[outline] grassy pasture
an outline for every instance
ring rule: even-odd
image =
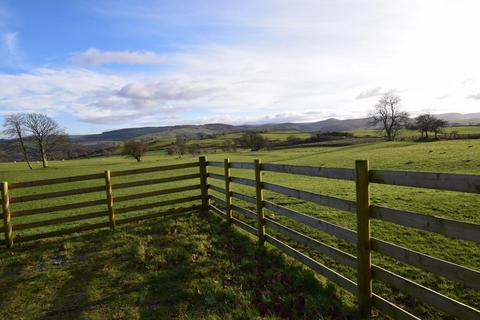
[[[0,286],[0,319],[243,319],[253,319],[263,317],[267,319],[297,318],[318,319],[338,319],[355,313],[346,297],[329,285],[315,280],[315,275],[292,261],[287,261],[276,251],[264,250],[252,245],[249,238],[231,229],[216,216],[208,217],[192,215],[173,219],[166,218],[152,223],[122,226],[113,233],[107,230],[71,237],[66,240],[45,243],[35,248],[24,247],[15,250],[15,255],[7,257],[2,252]]]
[[[198,139],[191,139],[187,141],[187,145],[192,145],[197,144],[203,147],[214,146],[218,147],[222,146],[223,142],[228,139],[233,140],[240,138],[242,134],[240,133],[228,133],[230,134],[219,135],[214,138]],[[276,132],[269,132],[261,133],[262,136],[271,141],[276,141],[281,142],[286,141],[289,136],[294,136],[298,138],[303,139],[309,138],[311,134],[307,132],[291,131],[280,131]],[[171,145],[175,143],[175,137],[162,137],[160,138],[155,138],[149,143],[149,147],[153,149],[159,149],[164,148]]]
[[[459,134],[480,134],[480,125],[475,126],[450,126],[445,128],[443,132],[449,134],[455,132]],[[379,136],[383,136],[382,131],[373,129],[360,129],[356,130],[347,131],[353,133],[357,137],[362,137],[371,136],[375,137]],[[399,132],[398,136],[399,138],[406,137],[420,137],[420,133],[416,130],[406,130],[404,129]],[[433,137],[433,132],[432,135]]]
[[[353,167],[355,159],[368,159],[372,169],[386,169],[480,174],[480,140],[458,140],[426,143],[402,142],[388,142],[333,148],[311,148],[226,154],[208,154],[209,160],[221,161],[227,156],[233,161],[249,162],[256,158],[261,158],[263,162],[335,167]],[[443,191],[372,184],[372,199],[375,204],[469,222],[480,223],[480,201],[477,195]],[[480,271],[480,250],[478,246],[466,241],[454,240],[439,235],[372,220],[372,236],[475,269]],[[151,154],[141,163],[116,157],[58,162],[51,162],[51,168],[28,171],[23,163],[0,164],[0,179],[13,182],[101,172],[106,169],[119,170],[192,161],[197,158],[186,157],[179,159],[158,154]],[[374,253],[372,262],[475,307],[480,309],[480,293],[434,275]],[[353,200],[355,199],[353,182],[264,172],[265,181],[296,188]],[[276,203],[335,223],[355,230],[355,215],[267,192],[266,198]],[[374,282],[374,290],[425,319],[449,318],[428,307],[387,288],[380,283]],[[354,254],[356,249],[347,243],[269,212],[269,216],[312,237]],[[355,281],[355,271],[319,254],[313,253],[299,245],[294,246]],[[234,176],[253,178],[253,170],[232,169]],[[75,202],[104,197],[104,193],[75,196]],[[3,272],[10,272],[12,257],[2,255]],[[254,189],[234,184],[233,190],[253,196]],[[133,179],[152,178],[152,174],[142,176],[118,177],[114,183]],[[102,185],[103,180],[85,182],[82,186]],[[22,218],[25,223],[31,219],[44,219],[45,215]],[[114,191],[115,196],[134,191],[126,189]],[[51,200],[42,202],[35,202],[36,206],[53,205]],[[56,190],[52,187],[33,190],[37,193]],[[253,205],[234,200],[238,204],[253,210]],[[92,211],[83,209],[62,214],[75,214]],[[222,182],[210,179],[209,183],[224,187]],[[151,191],[151,187],[138,187],[135,191]],[[211,172],[223,173],[222,168],[209,168]],[[194,172],[195,169],[178,170],[178,173]],[[183,185],[198,183],[198,181],[185,181]],[[181,186],[178,181],[166,187]],[[154,176],[165,176],[173,173],[159,173]],[[25,203],[24,208],[30,208],[34,203]],[[55,227],[45,227],[42,231],[53,229]],[[30,253],[26,250],[23,254],[27,258]],[[78,182],[70,187],[81,187]],[[175,197],[162,196],[162,200]],[[212,192],[223,199],[224,195]],[[138,199],[139,204],[146,202]],[[19,189],[17,195],[24,191]],[[199,192],[191,191],[192,195]]]

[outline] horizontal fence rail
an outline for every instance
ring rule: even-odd
[[[265,200],[265,207],[270,210],[274,212],[319,230],[352,243],[356,243],[357,239],[356,232],[336,225],[318,218],[310,216],[282,206],[273,203]]]
[[[272,231],[311,250],[327,257],[338,263],[357,270],[357,277],[378,280],[451,316],[461,319],[480,319],[480,311],[376,265],[370,265],[370,274],[366,274],[360,267],[359,259],[354,255],[310,237],[269,217],[260,220],[255,212],[230,202],[229,208],[247,218],[257,221],[257,225]],[[356,182],[357,200],[359,193],[370,198],[369,192],[359,189],[374,183],[472,193],[480,193],[480,175],[468,175],[407,172],[378,170],[369,170],[367,165],[362,184],[358,182],[359,177],[355,169],[316,167],[278,164],[244,163],[231,162],[227,159],[223,162],[207,162],[210,166],[218,167],[257,170],[269,172],[344,180]],[[258,213],[264,209],[353,244],[360,244],[357,230],[351,230],[332,223],[262,199],[258,201],[259,190],[265,190],[302,200],[356,214],[358,216],[359,207],[356,201],[329,196],[253,179],[233,176],[226,170],[226,175],[210,173],[210,178],[256,188],[258,197],[248,196],[244,194],[210,184],[208,188],[225,196],[227,200],[235,199],[256,205]],[[367,287],[362,289],[354,282],[275,237],[267,231],[264,235],[258,229],[234,217],[232,223],[252,234],[265,237],[265,241],[297,260],[303,263],[346,290],[358,296],[363,305],[362,316],[369,316],[371,306],[396,319],[419,319],[418,317],[373,292]],[[368,248],[363,251],[369,262],[372,251],[450,280],[475,290],[480,290],[480,271],[444,260],[379,239],[370,237],[370,230],[367,229]],[[366,209],[366,219],[375,219],[435,233],[452,238],[480,243],[480,225],[476,224],[384,207],[367,203]],[[211,210],[226,218],[227,202],[215,196],[209,196],[215,204]]]
[[[200,210],[200,206],[183,207],[168,209],[164,212],[136,215],[131,217],[125,216],[121,219],[116,219],[116,215],[123,215],[130,212],[140,212],[145,210],[188,203],[197,202],[202,199],[202,195],[196,195],[141,204],[115,208],[117,203],[126,203],[130,201],[152,197],[177,194],[190,191],[200,191],[202,183],[198,183],[184,186],[144,192],[135,192],[125,195],[117,196],[113,195],[114,190],[167,183],[193,179],[201,179],[200,173],[180,174],[165,177],[136,181],[115,183],[115,177],[147,174],[199,167],[201,161],[188,163],[144,168],[100,173],[50,179],[21,182],[3,184],[2,203],[4,219],[4,225],[0,229],[5,235],[5,242],[9,248],[15,242],[19,243],[64,235],[107,227],[113,228],[117,225]],[[100,179],[104,179],[104,185],[70,189],[58,191],[36,193],[29,195],[9,195],[9,189],[31,188]],[[86,201],[18,210],[11,207],[18,204],[40,200],[60,198],[64,199],[73,196],[104,192],[107,198]],[[14,232],[51,226],[60,227],[66,224],[77,224],[84,221],[88,222],[82,225],[45,232],[25,235],[18,233],[14,238]],[[65,212],[59,217],[43,219],[38,221],[13,222],[13,220],[34,215],[42,218],[57,212]],[[107,208],[88,213],[72,214],[68,211],[103,206]],[[108,218],[109,222],[100,222],[91,223],[87,220]]]
[[[270,243],[284,252],[288,255],[292,257],[310,267],[330,280],[351,293],[355,294],[357,285],[352,281],[339,273],[321,264],[315,260],[295,249],[281,241],[269,235],[266,235],[266,240]]]
[[[425,188],[446,190],[453,191],[473,193],[480,193],[480,175],[451,174],[443,173],[412,172],[400,171],[370,170],[370,181],[374,183],[388,184],[400,186],[404,186]]]
[[[372,266],[372,272],[373,278],[383,281],[398,290],[406,293],[452,316],[457,317],[460,319],[472,319],[470,320],[478,319],[480,315],[480,311],[430,289],[398,275],[385,269],[376,266]]]
[[[377,219],[390,222],[404,226],[437,233],[449,237],[476,242],[476,243],[480,244],[480,225],[476,224],[458,221],[432,216],[378,206],[373,205],[371,208],[371,217]]]
[[[244,185],[252,187],[255,187],[256,185],[256,184],[255,180],[244,178],[236,177],[232,176],[231,179],[232,182],[235,183]]]
[[[90,193],[98,192],[102,192],[105,190],[105,186],[95,186],[97,187],[92,187],[80,188],[62,191],[46,193],[37,194],[25,196],[11,197],[10,199],[10,203],[17,203],[28,202],[36,200],[41,200],[55,198],[68,196],[73,195],[80,195]]]
[[[304,200],[316,203],[322,205],[345,211],[355,213],[356,211],[356,207],[355,202],[348,200],[338,198],[300,190],[269,183],[264,182],[263,187],[264,189],[302,200]]]
[[[40,227],[65,223],[68,222],[78,221],[95,218],[104,217],[109,213],[105,210],[92,213],[77,215],[52,219],[33,222],[27,223],[15,224],[15,231],[23,230]]]
[[[335,168],[320,167],[302,166],[294,165],[272,164],[267,163],[262,166],[263,171],[268,171],[301,175],[330,178],[335,179],[350,180],[355,181],[355,172],[353,169]]]
[[[395,259],[404,263],[409,264],[430,272],[440,275],[469,287],[480,290],[480,272],[475,270],[421,253],[378,239],[372,238],[371,241],[372,250]]]
[[[231,196],[239,200],[241,200],[252,204],[256,204],[256,200],[255,197],[248,196],[237,192],[232,191],[231,194]]]
[[[190,162],[192,163],[187,163],[172,165],[156,167],[137,169],[130,170],[116,171],[112,171],[111,174],[112,177],[125,176],[125,175],[142,174],[156,172],[165,171],[169,171],[178,169],[193,168],[197,167],[199,166],[199,162]]]
[[[175,176],[162,178],[145,180],[139,181],[129,182],[125,183],[113,184],[114,188],[117,189],[129,188],[133,187],[144,186],[148,185],[165,183],[178,181],[185,180],[195,179],[200,178],[200,174],[186,174],[188,175]]]
[[[189,186],[179,187],[173,188],[154,191],[142,193],[139,193],[131,195],[119,196],[114,198],[115,202],[121,202],[133,200],[140,199],[162,195],[164,195],[181,192],[195,190],[200,190],[200,185],[191,185]]]
[[[83,181],[89,180],[102,179],[104,178],[104,174],[90,174],[88,175],[84,175],[69,177],[51,179],[31,181],[29,182],[22,182],[9,184],[9,189],[23,188],[37,186],[41,186],[58,184]]]

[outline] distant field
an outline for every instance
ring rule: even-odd
[[[214,138],[198,139],[191,139],[187,141],[187,145],[198,145],[202,147],[213,147],[220,148],[223,144],[225,140],[234,140],[240,138],[242,134],[240,133],[230,134],[218,135]],[[307,132],[291,131],[279,131],[277,132],[271,132],[261,133],[261,135],[270,141],[275,142],[285,142],[290,135],[303,140],[310,137],[311,133]],[[154,138],[150,140],[147,140],[150,150],[163,150],[167,147],[172,145],[176,142],[174,137],[162,137],[160,138]],[[480,134],[480,126],[453,126],[445,128],[444,133],[450,133],[454,132],[458,134]],[[383,136],[382,130],[371,129],[360,129],[347,131],[354,134],[355,137],[379,137]],[[398,135],[398,138],[413,137],[420,137],[420,133],[415,130],[401,130]],[[433,138],[433,133],[431,135]]]
[[[444,129],[444,133],[450,133],[455,132],[458,134],[480,134],[480,126],[452,126]],[[355,130],[347,131],[353,133],[356,137],[377,136],[382,136],[382,131],[374,129],[358,129],[360,130]],[[419,137],[420,133],[415,130],[400,130],[398,137]],[[433,132],[431,135],[433,136]]]
[[[187,141],[187,145],[192,145],[197,144],[203,147],[213,147],[211,146],[221,147],[225,140],[234,140],[240,138],[242,134],[240,133],[229,134],[219,135],[214,138],[198,139],[190,139]],[[273,132],[261,133],[261,135],[270,141],[281,142],[286,141],[289,136],[294,136],[301,139],[305,139],[310,137],[312,135],[310,133],[294,131],[280,131],[278,132]],[[148,144],[150,148],[156,150],[164,148],[169,146],[175,143],[175,137],[163,137],[159,138],[151,139]]]
[[[209,160],[221,161],[227,156],[233,161],[252,161],[257,158],[261,158],[263,162],[334,167],[353,167],[355,159],[368,159],[372,169],[387,169],[480,174],[480,140],[454,140],[424,143],[408,142],[384,142],[333,148],[308,148],[253,152],[241,152],[228,154],[218,153],[207,154]],[[476,223],[480,223],[480,202],[477,195],[442,191],[380,185],[373,184],[372,189],[372,199],[375,204],[453,219]],[[372,221],[372,230],[374,236],[391,242],[478,270],[480,270],[480,247],[466,241],[454,240],[438,235],[377,221]],[[112,157],[84,160],[76,160],[61,162],[51,161],[51,168],[28,171],[23,163],[0,164],[0,179],[12,182],[100,172],[107,169],[116,170],[145,167],[191,161],[198,159],[188,156],[178,159],[157,153],[147,155],[142,163],[117,157]],[[480,309],[480,293],[418,269],[374,254],[373,262],[475,307]],[[265,173],[264,180],[270,182],[328,195],[355,200],[354,187],[353,182],[270,173]],[[351,214],[267,192],[266,198],[282,205],[327,220],[351,229],[355,228],[356,218]],[[375,282],[375,290],[386,296],[394,297],[396,303],[412,310],[423,319],[444,318],[440,314],[423,305],[415,303],[401,295]],[[303,233],[354,254],[356,249],[349,244],[281,217],[276,217],[280,222],[299,229]],[[345,274],[351,279],[355,279],[354,270],[343,266],[321,255],[313,253],[302,247],[297,246],[302,251],[313,256],[328,266]],[[253,178],[253,172],[233,168],[233,175]],[[234,190],[253,196],[253,190],[247,186],[234,185]],[[211,172],[223,173],[221,168],[210,168]],[[209,183],[222,186],[221,182],[210,179]],[[240,205],[253,209],[252,205],[238,201]],[[88,196],[79,196],[77,201],[88,200]],[[73,211],[68,214],[77,214],[81,211]],[[139,191],[152,189],[140,187]],[[172,186],[180,185],[174,182]]]

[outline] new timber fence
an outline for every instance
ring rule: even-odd
[[[3,181],[1,190],[4,226],[0,230],[5,233],[6,247],[12,247],[14,243],[34,240],[99,228],[113,228],[120,224],[165,216],[210,210],[226,218],[229,222],[258,237],[259,245],[270,244],[311,268],[358,298],[359,311],[363,317],[368,317],[373,307],[396,319],[420,319],[372,290],[372,280],[378,280],[399,291],[454,317],[461,319],[480,319],[480,311],[463,303],[372,263],[372,251],[445,278],[475,290],[480,290],[480,272],[476,270],[397,245],[371,236],[370,220],[375,219],[471,242],[474,246],[480,244],[480,225],[375,205],[371,203],[370,187],[371,183],[444,190],[480,194],[480,175],[473,175],[374,170],[369,169],[368,161],[362,160],[356,161],[354,169],[303,166],[262,163],[259,159],[252,163],[240,162],[230,162],[228,158],[221,162],[208,161],[201,156],[198,162],[158,167],[100,173],[96,174],[8,184]],[[273,172],[351,181],[355,183],[356,201],[296,189],[263,181],[263,172]],[[264,190],[285,196],[348,212],[356,215],[356,230],[351,230],[307,214],[299,212],[265,199]],[[310,237],[265,215],[267,210],[355,245],[356,255],[351,254]],[[275,237],[270,230],[344,265],[355,269],[357,274],[356,282],[337,272]],[[21,210],[13,208],[18,203],[80,195],[105,191],[105,196],[98,200]],[[73,183],[88,180],[104,180],[103,185],[27,195],[14,196],[15,189]],[[103,205],[106,209],[96,212],[18,224],[12,222],[19,217],[38,215],[47,215],[53,212],[89,207]],[[17,231],[84,220],[102,217],[105,221],[18,237],[13,236]],[[152,179],[115,183],[117,177],[181,169],[197,168],[198,172]],[[194,179],[199,182],[179,187],[115,196],[116,190]],[[118,203],[186,192],[198,190],[198,195],[116,208]],[[121,214],[191,202],[196,202],[193,206],[176,208],[158,212],[117,219]],[[251,170],[253,179],[237,177],[231,174],[231,169]],[[251,187],[255,196],[247,195],[233,190],[235,184]],[[255,211],[237,205],[233,200],[240,200],[255,206]],[[250,224],[234,216],[234,211],[256,222]],[[220,167],[224,174],[209,173],[209,167]],[[223,181],[224,187],[208,183],[210,179]],[[209,189],[224,194],[224,199],[211,194]]]
[[[137,212],[186,203],[198,202],[206,197],[200,194],[201,186],[206,184],[206,176],[197,172],[186,174],[115,183],[117,177],[140,175],[182,169],[199,167],[199,162],[192,162],[183,164],[119,171],[106,171],[102,173],[34,181],[13,183],[3,182],[1,190],[2,198],[3,218],[4,224],[0,229],[5,235],[5,243],[8,248],[12,247],[14,243],[18,243],[63,235],[100,228],[109,228],[114,229],[116,225],[160,217],[187,213],[201,209],[200,203],[189,207],[179,207],[159,212],[123,217],[127,213]],[[96,194],[98,199],[51,206],[15,210],[15,205],[49,199],[53,202],[59,200],[68,200],[72,197],[83,196],[87,194]],[[14,223],[14,220],[24,217],[47,216],[59,212],[66,212],[74,210],[101,206],[105,208],[94,212],[63,216],[58,218],[29,221],[25,223]],[[181,181],[188,181],[189,185],[144,192],[129,193],[121,196],[114,196],[114,191],[144,186],[152,187],[156,185]],[[75,223],[96,218],[96,222],[42,233],[14,236],[18,231]],[[86,181],[96,185],[92,187],[76,188],[50,192],[41,192],[42,188],[54,185],[68,185]],[[150,198],[156,198],[168,195],[177,195],[189,191],[198,191],[196,195],[146,203],[131,205],[134,200]],[[33,189],[39,193],[17,196],[13,195],[17,189]],[[119,203],[128,205],[116,208]],[[102,217],[109,220],[98,222]],[[200,180],[200,183],[195,183],[191,180]],[[100,192],[105,192],[105,196],[100,196]]]
[[[224,174],[208,173],[208,178],[225,182],[225,188],[210,184],[209,189],[225,195],[224,199],[210,195],[215,204],[210,205],[212,210],[246,231],[258,237],[259,243],[268,242],[293,258],[303,263],[346,290],[357,296],[360,314],[364,317],[370,316],[373,307],[396,319],[420,319],[372,291],[372,279],[378,280],[397,290],[433,307],[451,316],[461,319],[480,319],[480,311],[463,303],[371,263],[372,251],[443,277],[475,290],[480,290],[480,272],[463,266],[372,237],[370,224],[371,218],[439,234],[449,237],[469,241],[476,245],[480,244],[480,225],[417,213],[404,211],[370,204],[370,184],[374,183],[480,194],[480,175],[476,175],[370,170],[367,160],[356,161],[354,169],[317,167],[261,163],[258,159],[254,163],[232,162],[225,158],[224,162],[207,162],[208,166],[224,168]],[[356,201],[348,200],[301,190],[267,182],[262,180],[262,172],[273,172],[345,180],[355,182]],[[356,230],[351,230],[312,216],[299,212],[264,199],[263,190],[356,214]],[[336,237],[356,245],[356,256],[321,242],[265,216],[265,209]],[[327,256],[339,263],[357,269],[357,282],[353,281],[278,239],[271,234],[269,229],[314,251]],[[251,196],[232,190],[232,183],[247,186],[255,189],[255,196]],[[253,179],[243,178],[231,175],[231,168],[251,170]],[[233,203],[232,198],[255,205],[255,212]],[[255,226],[232,216],[232,210],[256,222]]]

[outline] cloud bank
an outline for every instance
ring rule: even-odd
[[[112,64],[125,64],[138,65],[161,64],[165,63],[165,58],[158,54],[147,51],[103,51],[93,48],[89,48],[84,52],[75,54],[69,59],[72,63],[84,66],[96,66]]]
[[[332,117],[343,118],[364,117],[382,93],[394,87],[402,97],[403,107],[413,114],[426,110],[436,113],[455,111],[466,113],[478,111],[480,96],[476,93],[480,87],[480,43],[475,41],[480,25],[477,15],[480,5],[475,1],[450,2],[446,1],[405,1],[396,2],[370,1],[302,1],[293,5],[291,1],[244,1],[233,4],[206,1],[185,10],[163,2],[147,1],[144,6],[116,1],[93,5],[99,17],[114,20],[117,33],[147,40],[135,42],[135,49],[143,46],[146,50],[129,50],[129,44],[109,46],[89,45],[62,58],[61,63],[38,65],[18,73],[0,72],[0,114],[22,111],[49,112],[53,114],[67,114],[76,121],[92,124],[98,129],[109,126],[160,125],[213,122],[240,123],[314,121]],[[20,49],[20,33],[2,26],[0,20],[0,44],[5,52]],[[168,37],[174,38],[165,47],[163,41]]]

